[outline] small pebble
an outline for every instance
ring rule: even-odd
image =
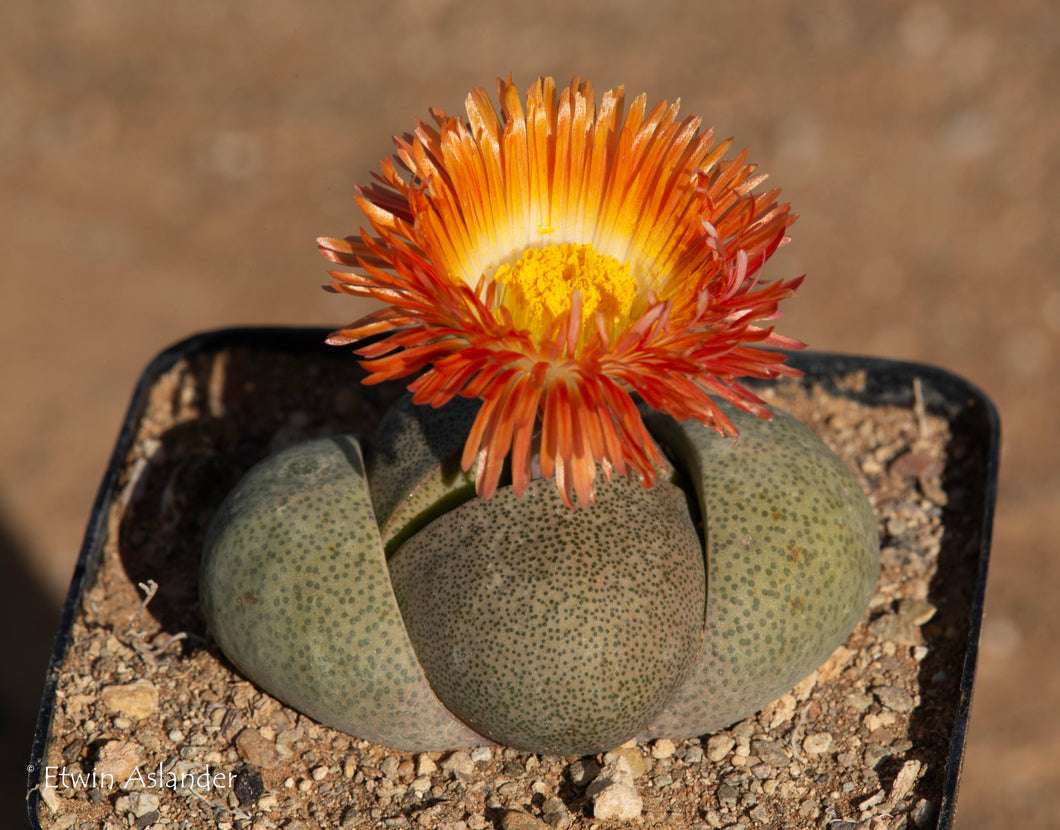
[[[380,765],[380,770],[383,776],[389,780],[393,780],[397,778],[399,774],[400,759],[396,756],[390,755],[383,759]]]
[[[939,476],[944,468],[944,461],[928,453],[909,451],[896,458],[890,465],[889,471],[896,475],[911,478],[930,478]]]
[[[439,763],[443,770],[454,772],[460,775],[469,776],[474,772],[474,763],[471,756],[465,751],[460,750],[451,753]]]
[[[740,795],[734,787],[727,783],[723,783],[718,786],[716,794],[718,799],[721,804],[735,804]]]
[[[61,800],[55,788],[53,787],[40,787],[38,791],[42,800],[52,813],[56,813],[60,811],[61,807]]]
[[[639,816],[643,806],[642,800],[633,783],[633,775],[626,757],[621,755],[606,765],[585,791],[593,806],[594,817],[604,820],[630,820]]]
[[[904,535],[907,529],[907,523],[901,517],[893,516],[886,520],[886,529],[888,534],[893,537],[898,538]]]
[[[107,686],[102,689],[101,698],[106,706],[114,711],[119,711],[135,719],[142,719],[154,714],[158,706],[158,692],[154,685],[144,679],[130,684],[120,684]]]
[[[501,826],[502,830],[550,830],[549,825],[539,819],[525,812],[515,810],[511,810],[504,813],[501,819]]]
[[[911,812],[910,816],[914,824],[918,828],[926,828],[935,826],[935,822],[937,815],[937,808],[934,802],[927,799],[921,798],[916,804]]]
[[[701,746],[695,745],[688,748],[684,756],[684,761],[688,764],[692,765],[701,763],[704,757],[704,752]]]
[[[854,692],[847,695],[844,699],[845,706],[855,712],[863,712],[871,706],[873,699],[871,695],[860,692]]]
[[[625,757],[620,756],[603,767],[589,785],[586,791],[586,796],[591,799],[603,789],[614,784],[626,784],[633,786],[633,775],[629,764]]]
[[[921,770],[921,762],[917,760],[909,760],[904,763],[895,778],[887,803],[890,808],[894,807],[912,791]]]
[[[634,746],[624,746],[614,750],[607,752],[603,757],[605,765],[611,763],[619,758],[625,759],[628,764],[632,774],[633,778],[639,778],[646,772],[650,765],[649,760],[640,749]]]
[[[873,769],[878,765],[880,761],[892,754],[890,749],[878,743],[872,742],[866,748],[863,757],[864,764],[868,769]]]
[[[253,807],[260,802],[265,792],[264,782],[261,774],[252,768],[246,768],[240,772],[235,779],[232,790],[231,797],[235,798],[237,805],[244,807]]]
[[[571,763],[568,769],[568,775],[573,786],[579,789],[586,787],[599,774],[601,767],[593,758],[581,758]]]
[[[147,792],[134,792],[129,794],[130,804],[130,810],[135,817],[139,819],[147,815],[158,811],[160,800],[158,794]]]
[[[792,689],[791,694],[799,701],[807,700],[817,683],[818,679],[818,674],[815,670]],[[738,724],[734,731],[738,730],[742,724]],[[752,725],[748,724],[748,729],[753,729]]]
[[[803,750],[810,754],[822,754],[828,751],[832,745],[833,739],[832,735],[827,732],[819,732],[807,736],[803,742]]]
[[[318,766],[312,770],[311,774],[314,781],[322,781],[328,774],[328,768],[325,766]]]
[[[658,759],[663,759],[672,757],[676,749],[675,743],[671,740],[663,738],[655,741],[652,747],[651,752],[652,757]]]
[[[473,762],[477,763],[488,762],[492,759],[491,749],[486,746],[480,746],[472,749],[470,756]]]
[[[788,693],[784,695],[772,704],[772,716],[770,720],[769,728],[772,730],[789,721],[794,715],[796,707],[796,701],[793,694]]]
[[[593,799],[593,813],[595,818],[606,821],[629,821],[639,817],[643,808],[643,802],[636,790],[631,784],[621,783],[613,783],[600,790]]]
[[[753,752],[762,762],[780,767],[788,764],[791,759],[780,743],[769,739],[757,739],[752,742],[751,748]]]
[[[881,639],[893,642],[900,645],[908,645],[913,646],[920,645],[922,637],[919,628],[908,619],[897,615],[888,613],[883,615],[870,623],[869,628],[873,635]]]
[[[898,615],[903,618],[907,619],[916,626],[922,626],[933,618],[937,612],[937,608],[931,603],[925,600],[913,599],[905,599],[898,605]]]
[[[858,804],[858,809],[862,811],[866,811],[871,809],[883,801],[885,794],[883,790],[879,790],[871,796],[865,799]]]
[[[417,777],[422,776],[428,776],[435,772],[438,768],[434,760],[427,755],[423,754],[418,757],[416,765],[416,773]]]
[[[541,810],[542,816],[547,824],[555,828],[565,828],[570,826],[573,821],[573,817],[563,800],[555,795],[546,799],[541,806]]]
[[[706,755],[709,760],[716,763],[722,761],[736,745],[735,739],[727,733],[718,733],[708,739]]]
[[[411,783],[410,788],[413,792],[419,793],[423,793],[430,789],[431,785],[431,780],[427,775],[418,777]]]
[[[109,776],[119,786],[131,777],[142,762],[141,749],[135,742],[111,740],[106,742],[99,750],[94,768],[94,772],[98,778]]]
[[[281,759],[275,744],[264,737],[258,730],[247,727],[236,736],[235,743],[238,753],[246,763],[264,769],[270,769],[279,765]]]
[[[526,768],[524,764],[517,760],[511,760],[504,764],[503,771],[504,775],[514,780],[522,779],[526,774]]]
[[[881,728],[892,725],[897,720],[897,716],[895,712],[886,709],[878,713],[869,713],[863,719],[863,724],[870,734]]]
[[[891,710],[897,712],[911,712],[915,706],[912,696],[904,690],[894,686],[885,686],[874,687],[872,691],[882,705]]]
[[[800,804],[799,811],[800,816],[808,818],[816,817],[820,813],[820,808],[816,801],[812,799],[806,799]]]

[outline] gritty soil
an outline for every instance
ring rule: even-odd
[[[101,562],[78,610],[59,679],[38,810],[45,830],[95,827],[169,830],[205,826],[234,830],[427,827],[454,830],[603,827],[585,790],[609,757],[566,758],[535,755],[497,747],[450,753],[407,753],[372,744],[318,725],[237,675],[208,638],[197,604],[198,555],[209,519],[226,492],[255,461],[292,443],[324,434],[369,431],[396,388],[359,386],[360,371],[345,354],[290,355],[240,347],[181,360],[151,386],[121,470]],[[967,483],[983,476],[966,441],[945,418],[915,407],[869,406],[857,400],[865,375],[850,375],[826,389],[798,382],[780,383],[763,394],[812,427],[857,474],[876,509],[882,543],[880,580],[865,619],[822,667],[760,713],[712,736],[621,747],[644,805],[634,828],[932,828],[938,812],[966,645],[976,558],[975,498]]]

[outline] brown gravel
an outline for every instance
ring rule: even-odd
[[[585,791],[613,756],[580,759],[540,756],[498,748],[439,754],[398,752],[341,734],[297,714],[233,673],[205,635],[196,602],[197,553],[212,510],[241,473],[263,455],[297,440],[333,431],[367,430],[378,408],[395,390],[353,387],[358,371],[345,355],[291,358],[239,349],[179,363],[155,384],[126,459],[100,570],[78,616],[58,692],[47,765],[72,777],[42,790],[41,822],[47,830],[92,827],[174,828],[216,826],[225,830],[385,827],[427,827],[454,830],[598,827]],[[933,826],[963,659],[975,543],[960,513],[970,495],[960,485],[967,454],[945,419],[904,407],[869,407],[815,388],[786,383],[765,393],[820,433],[866,485],[878,515],[883,543],[879,584],[866,619],[819,670],[757,715],[710,737],[621,748],[643,806],[639,828],[900,828]],[[853,375],[838,385],[856,392],[867,379]],[[160,772],[164,787],[147,778]]]

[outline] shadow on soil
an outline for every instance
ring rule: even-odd
[[[30,553],[18,538],[0,505],[0,602],[0,630],[6,632],[5,645],[8,662],[0,684],[0,815],[25,817],[27,769],[47,668],[60,613],[27,567]]]

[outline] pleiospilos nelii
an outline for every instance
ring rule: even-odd
[[[859,621],[874,590],[879,554],[871,506],[850,472],[808,428],[781,411],[770,422],[722,405],[741,433],[736,443],[699,424],[652,413],[644,419],[676,467],[650,489],[620,478],[597,488],[597,503],[589,509],[567,509],[550,481],[533,481],[521,498],[504,487],[489,501],[474,496],[474,482],[455,463],[478,403],[462,400],[440,411],[411,405],[408,396],[394,406],[371,441],[343,435],[309,442],[268,458],[250,471],[222,504],[207,536],[202,567],[202,604],[211,632],[234,665],[264,690],[325,724],[368,740],[408,750],[440,750],[494,742],[540,753],[589,754],[612,748],[634,737],[690,737],[726,727],[780,696],[823,661]]]

